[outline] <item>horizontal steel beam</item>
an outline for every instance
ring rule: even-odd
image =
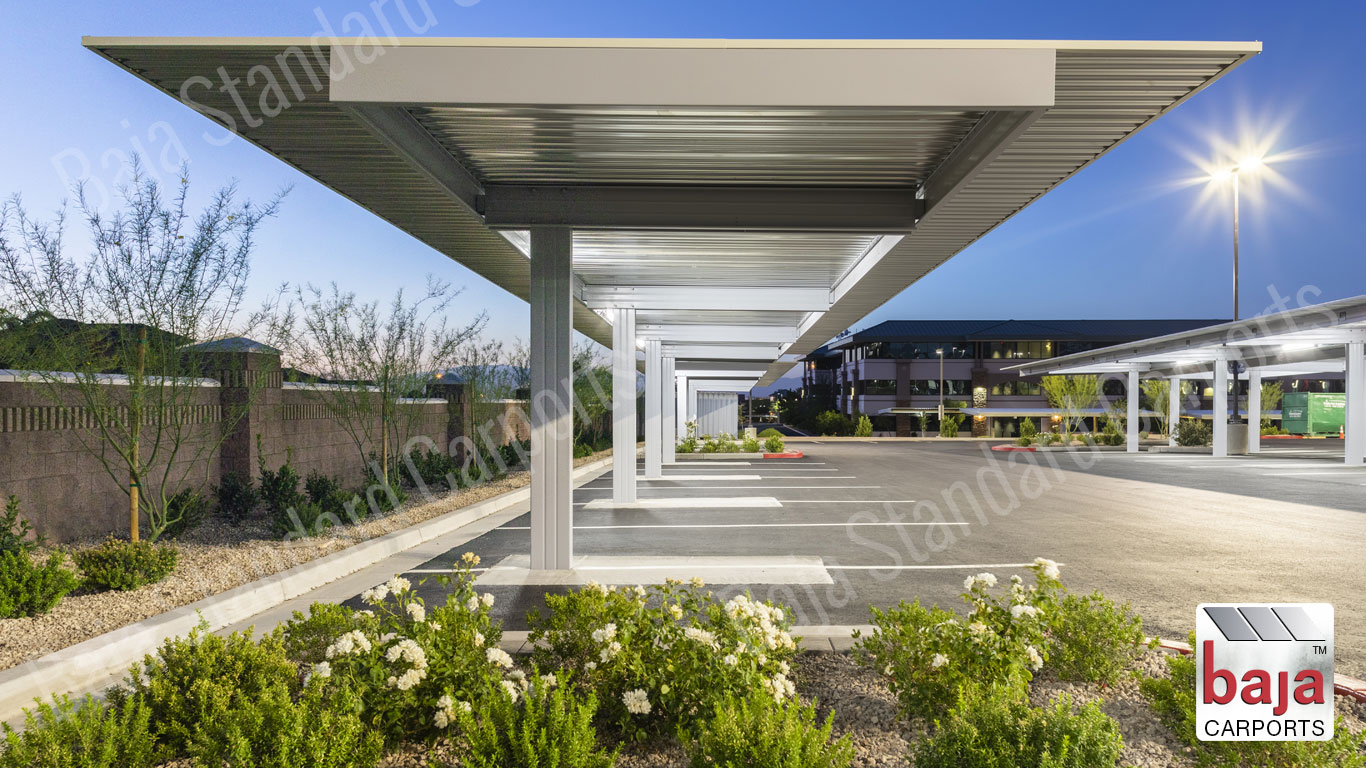
[[[345,104],[340,107],[377,138],[381,140],[419,172],[426,176],[457,200],[472,210],[477,208],[483,188],[464,166],[431,136],[408,111],[400,107],[376,104]]]
[[[804,231],[876,233],[910,232],[925,208],[911,188],[720,186],[666,186],[624,185],[536,186],[488,185],[480,209],[489,227],[505,229],[522,229],[539,226],[567,226],[587,230],[638,229]]]
[[[703,343],[732,342],[762,344],[766,343],[779,344],[795,341],[796,329],[789,326],[774,326],[679,324],[670,325],[642,324],[637,327],[638,338],[653,338],[668,342],[688,342]]]
[[[670,344],[666,343],[664,347],[665,352],[678,359],[701,360],[738,360],[771,361],[777,359],[781,353],[782,346],[774,344],[768,345],[714,345],[692,344]]]
[[[691,377],[705,376],[711,374],[726,376],[746,374],[756,376],[761,375],[767,368],[767,362],[735,361],[719,361],[676,359],[675,370],[679,373],[685,373]]]
[[[641,310],[732,310],[739,307],[773,311],[825,311],[829,306],[829,290],[816,288],[657,286],[614,286],[588,285],[584,288],[584,301],[591,308],[631,308]]]
[[[1041,116],[1046,110],[1037,109],[1021,111],[997,111],[986,114],[925,181],[920,190],[928,212],[958,193],[984,168]]]

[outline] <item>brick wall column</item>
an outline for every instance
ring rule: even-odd
[[[467,390],[462,382],[443,382],[440,385],[441,396],[447,400],[448,416],[446,430],[446,446],[455,445],[455,457],[459,463],[464,463],[465,442],[454,443],[460,437],[471,434],[474,428],[473,405],[472,399],[467,396]]]
[[[281,451],[281,415],[283,378],[278,355],[260,351],[229,351],[213,354],[210,360],[211,374],[221,382],[220,399],[224,424],[227,434],[221,449],[221,471],[224,476],[231,472],[241,477],[256,477],[262,447],[268,458]]]

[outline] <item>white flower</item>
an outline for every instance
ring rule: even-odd
[[[413,640],[401,637],[398,642],[391,646],[386,653],[386,659],[391,663],[402,661],[410,663],[418,670],[425,670],[427,666],[425,651]]]
[[[557,683],[557,679],[555,675],[551,673],[547,673],[540,677],[541,684],[548,688],[553,688]]]
[[[449,717],[446,710],[438,709],[433,718],[433,723],[437,729],[444,729],[448,727],[450,723]]]
[[[738,662],[737,657],[733,654],[728,654],[722,658],[722,663],[728,666],[735,666]]]
[[[1042,575],[1049,579],[1058,580],[1060,575],[1059,565],[1054,561],[1041,557],[1034,559],[1034,565],[1042,568]]]
[[[480,562],[480,557],[472,552],[466,551],[461,558],[463,562],[471,566],[477,566]]]
[[[990,630],[984,623],[975,621],[969,627],[969,631],[974,635],[981,635],[986,633]]]
[[[601,628],[593,631],[591,634],[593,641],[600,644],[612,640],[615,636],[617,626],[613,623],[609,623]]]
[[[1036,671],[1040,669],[1043,664],[1043,659],[1038,650],[1032,646],[1026,647],[1026,654],[1030,662],[1031,669]]]
[[[608,593],[608,591],[603,585],[591,580],[585,585],[585,589],[589,591],[594,591],[604,595]]]
[[[382,584],[364,591],[361,596],[363,602],[372,605],[379,605],[387,596],[389,591],[387,586]]]
[[[995,587],[997,584],[997,577],[993,574],[988,572],[984,572],[977,575],[977,580],[989,587]]]
[[[388,682],[389,687],[396,688],[401,691],[406,691],[412,689],[425,678],[425,670],[413,669],[404,673],[396,678],[392,676],[388,678]]]
[[[329,662],[324,661],[314,665],[308,674],[305,679],[305,685],[314,678],[321,679],[331,678],[332,670]]]
[[[1022,616],[1036,617],[1040,612],[1035,606],[1024,604],[1016,604],[1011,607],[1010,611],[1013,618],[1018,619]]]
[[[395,574],[384,586],[392,593],[396,595],[409,591],[411,587],[410,581]]]
[[[585,663],[585,669],[589,671],[596,670],[597,666],[597,662],[590,661]]]
[[[786,661],[782,661],[780,660],[777,665],[780,673],[784,675],[790,675],[790,667]]]
[[[425,608],[422,604],[415,602],[411,602],[407,604],[406,609],[413,621],[420,623],[424,622],[426,617]]]
[[[936,654],[932,657],[931,664],[931,668],[940,668],[948,663],[948,658],[943,654]]]
[[[781,673],[776,675],[771,679],[763,679],[761,684],[776,700],[781,701],[786,698],[795,694],[795,685]]]
[[[668,610],[673,619],[680,620],[683,616],[683,611],[680,605],[670,604]]]
[[[651,710],[651,705],[648,698],[647,692],[641,689],[636,689],[625,692],[622,697],[623,704],[631,714],[644,715],[649,714]]]
[[[1018,575],[1012,575],[1010,579],[1012,585],[1022,585],[1022,578]]]
[[[511,656],[505,651],[499,648],[488,648],[486,651],[486,658],[488,662],[495,665],[506,669],[511,667],[513,663]]]
[[[478,646],[483,646],[485,642],[485,638],[483,634],[476,631],[474,635],[474,643]]]
[[[637,598],[643,600],[645,599],[647,595],[646,591],[642,585],[636,585],[633,590]]]
[[[976,576],[968,575],[963,583],[963,589],[966,591],[971,591],[976,583]]]
[[[705,582],[699,577],[692,577],[689,582],[692,587],[700,589],[705,586]]]
[[[495,597],[490,593],[485,593],[480,596],[480,601],[484,607],[490,608],[494,605]]]
[[[700,644],[717,647],[714,636],[711,632],[694,627],[687,627],[684,632],[685,637]]]
[[[509,680],[503,680],[501,683],[502,687],[514,702],[518,700],[520,693],[520,689],[517,684]]]
[[[352,630],[342,635],[325,650],[325,658],[329,659],[356,654],[368,653],[373,648],[368,638],[360,630]]]
[[[472,596],[466,602],[467,611],[474,612],[478,611],[480,605],[478,596]]]
[[[622,646],[618,641],[613,641],[603,648],[600,654],[600,660],[604,663],[608,662],[622,650]]]

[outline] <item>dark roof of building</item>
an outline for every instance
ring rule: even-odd
[[[1111,341],[1117,343],[1171,334],[1227,322],[1219,319],[1135,319],[1131,320],[899,320],[887,321],[844,337],[812,353],[809,357],[821,357],[830,351],[827,347],[837,348],[855,344],[880,341],[899,342],[928,341],[996,341],[1051,340]]]
[[[281,351],[265,344],[245,337],[235,336],[215,339],[187,346],[192,349],[216,352],[255,352],[277,354]]]

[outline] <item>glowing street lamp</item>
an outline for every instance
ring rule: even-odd
[[[941,425],[941,433],[942,431],[942,425],[945,414],[944,409],[944,370],[943,366],[944,360],[943,356],[944,350],[941,348],[937,348],[936,353],[939,357],[940,368],[939,383],[939,391],[938,418]]]
[[[1239,197],[1241,172],[1255,172],[1264,165],[1263,157],[1256,155],[1244,156],[1235,166],[1216,170],[1210,176],[1211,181],[1218,182],[1230,180],[1232,184],[1233,240],[1233,320],[1240,320],[1239,305]]]

